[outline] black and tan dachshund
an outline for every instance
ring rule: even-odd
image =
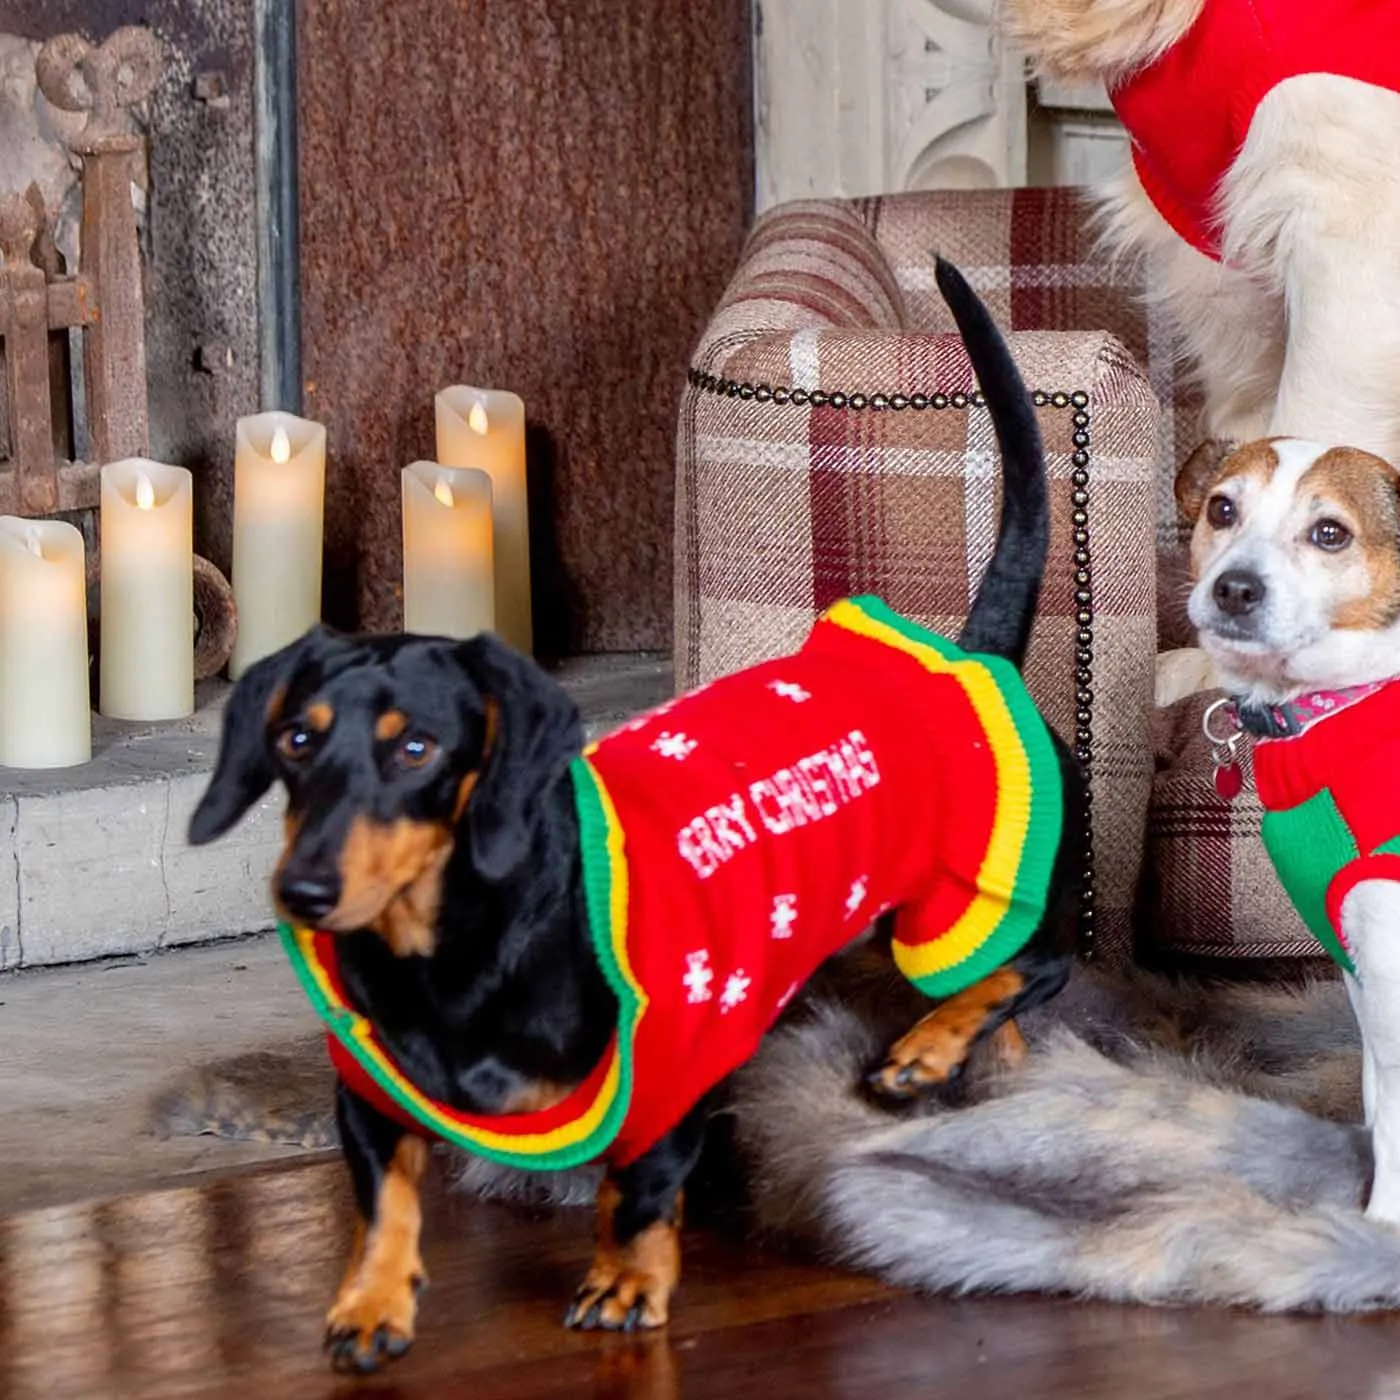
[[[549,1112],[588,1082],[617,1040],[622,1003],[591,933],[574,768],[584,739],[574,703],[541,669],[488,635],[464,642],[411,636],[340,637],[319,629],[248,670],[229,700],[216,772],[191,822],[190,841],[204,843],[228,831],[277,781],[286,789],[285,847],[273,880],[274,901],[285,921],[334,941],[339,996],[371,1029],[398,1073],[428,1101],[488,1120]],[[419,1188],[430,1136],[342,1072],[336,1108],[361,1219],[351,1265],[328,1317],[328,1345],[336,1366],[368,1371],[409,1348],[421,1281]],[[1077,907],[1075,872],[1084,835],[1082,779],[1062,743],[1051,740],[1054,808],[1040,922],[1008,960],[933,1008],[871,1074],[871,1088],[895,1100],[953,1083],[973,1046],[988,1039],[1013,1056],[1020,1045],[1012,1017],[1059,991],[1069,973]],[[940,263],[939,278],[969,348],[1001,445],[1006,485],[998,544],[962,637],[966,651],[1022,661],[1048,545],[1047,491],[1042,450],[1030,400],[991,318],[954,269]],[[700,1152],[709,1099],[675,1104],[672,1127],[631,1161],[610,1166],[599,1193],[597,1256],[567,1316],[572,1327],[620,1330],[664,1324],[681,1267],[678,1234],[683,1185]],[[888,845],[935,844],[936,833],[912,827],[880,835]],[[859,763],[853,761],[840,775],[859,794]],[[904,732],[918,735],[921,716],[909,713]]]

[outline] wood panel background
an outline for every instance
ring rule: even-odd
[[[537,648],[546,652],[670,647],[673,434],[687,354],[733,267],[752,208],[750,13],[748,0],[503,0],[300,0],[298,46],[305,411],[329,425],[327,615],[342,625],[395,628],[400,621],[400,468],[433,452],[433,391],[452,381],[512,389],[526,400],[529,426]]]

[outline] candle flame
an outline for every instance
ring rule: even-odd
[[[44,558],[41,534],[36,525],[26,525],[25,536],[26,546],[33,555],[41,559]]]
[[[455,500],[451,485],[446,478],[442,477],[438,479],[434,488],[434,496],[443,506],[451,508],[455,505]]]
[[[468,417],[468,426],[479,435],[485,435],[489,429],[489,418],[483,404],[479,401],[473,404]]]
[[[291,458],[291,441],[285,429],[279,425],[274,432],[270,445],[270,455],[273,461],[278,464],[286,464]]]
[[[144,472],[138,472],[135,487],[135,505],[142,510],[150,510],[154,507],[156,498],[153,482]]]

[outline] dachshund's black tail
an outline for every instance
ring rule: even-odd
[[[1002,460],[1003,496],[998,539],[959,641],[964,650],[1005,656],[1019,666],[1025,656],[1048,551],[1049,525],[1047,480],[1043,448],[1032,400],[1002,336],[981,300],[954,265],[939,257],[936,267],[937,284],[957,323],[994,426]]]

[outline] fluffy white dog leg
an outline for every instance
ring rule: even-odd
[[[1273,417],[1283,365],[1286,334],[1283,296],[1265,280],[1207,257],[1182,239],[1155,208],[1131,167],[1100,190],[1105,243],[1116,255],[1145,255],[1150,300],[1158,304],[1181,347],[1184,364],[1198,381],[1204,396],[1202,429],[1205,437],[1242,443],[1264,436]]]
[[[1155,290],[1173,311],[1187,363],[1193,367],[1204,396],[1203,425],[1206,436],[1222,441],[1245,442],[1266,435],[1273,417],[1284,363],[1284,320],[1282,299],[1242,273],[1207,258],[1179,239],[1153,266],[1160,285]]]
[[[1312,73],[1279,85],[1260,104],[1244,147],[1224,184],[1225,260],[1282,293],[1286,307],[1287,348],[1270,432],[1363,448],[1395,462],[1400,453],[1400,316],[1400,169],[1392,143],[1373,133],[1400,131],[1400,94],[1352,78]]]
[[[1363,1083],[1368,1121],[1371,1125],[1375,1172],[1366,1215],[1400,1226],[1400,884],[1385,879],[1359,882],[1342,904],[1342,928],[1357,968],[1355,983],[1348,979],[1364,1042]]]

